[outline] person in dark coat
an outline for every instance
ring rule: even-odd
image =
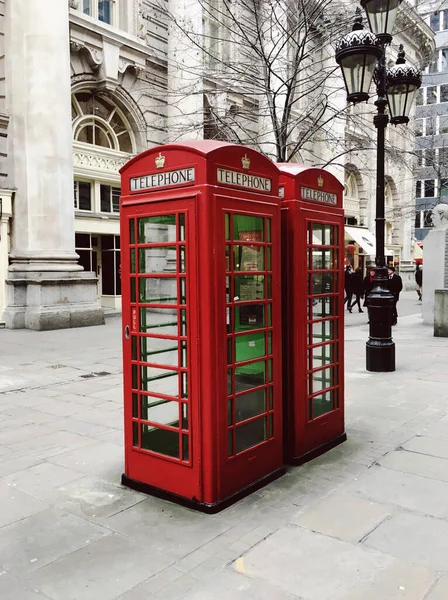
[[[367,274],[363,281],[364,301],[364,306],[368,306],[368,296],[373,288],[374,286],[373,281],[375,274],[375,270],[372,266],[369,271],[368,276]]]
[[[423,268],[422,264],[418,264],[415,273],[416,289],[420,302],[422,299],[422,286]]]
[[[370,293],[374,286],[373,282],[375,274],[375,268],[371,267],[368,275],[364,278],[363,282],[364,298],[364,302],[363,306],[367,307],[369,318],[368,323],[370,323],[370,314],[368,297]]]
[[[388,287],[390,291],[394,297],[394,301],[392,315],[392,325],[396,325],[398,316],[397,309],[397,303],[399,300],[399,295],[402,290],[403,286],[401,277],[395,273],[395,269],[392,265],[388,269],[388,273],[389,277],[388,282]]]
[[[352,311],[353,306],[358,305],[358,310],[360,313],[364,312],[361,307],[361,300],[364,294],[364,284],[362,276],[362,270],[359,266],[353,274],[351,279],[352,287],[352,291],[355,296],[355,300],[348,307],[349,312],[353,312]]]
[[[352,301],[353,292],[352,283],[352,278],[353,272],[350,264],[345,267],[344,282],[344,286],[346,297],[345,295],[344,304],[347,303],[347,308],[349,307]]]

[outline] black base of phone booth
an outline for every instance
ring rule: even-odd
[[[347,436],[345,432],[344,433],[333,439],[317,447],[303,455],[289,459],[288,463],[292,466],[299,466],[308,462],[320,456],[335,447],[339,445],[347,440]]]
[[[194,499],[188,499],[178,495],[132,479],[123,474],[121,480],[121,484],[136,491],[157,497],[161,499],[170,501],[179,505],[208,514],[215,514],[225,509],[247,496],[279,478],[286,473],[286,468],[282,467],[262,478],[261,478],[235,493],[220,501],[212,504],[202,503]]]

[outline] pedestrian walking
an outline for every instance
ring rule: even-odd
[[[368,274],[364,278],[363,282],[364,300],[364,306],[368,306],[368,296],[373,288],[374,286],[373,280],[375,275],[375,268],[371,267]]]
[[[364,284],[362,274],[362,270],[359,266],[351,276],[352,292],[355,296],[355,300],[353,301],[351,305],[348,305],[348,309],[351,314],[353,308],[357,304],[358,308],[358,312],[362,313],[364,312],[361,307],[361,300],[364,295]]]
[[[346,297],[345,295],[344,304],[347,303],[347,308],[349,307],[352,301],[353,292],[352,283],[352,278],[353,272],[350,264],[345,267],[344,282],[344,286]]]
[[[371,267],[368,275],[364,278],[363,283],[364,298],[364,302],[363,307],[367,307],[368,315],[368,323],[370,323],[370,310],[368,297],[370,293],[374,286],[375,267]]]
[[[415,274],[416,288],[417,293],[420,301],[422,300],[422,284],[423,270],[423,266],[422,264],[418,264],[416,268]]]
[[[395,267],[391,266],[388,269],[388,273],[389,277],[388,282],[388,287],[394,298],[393,308],[392,313],[392,325],[397,325],[398,314],[397,309],[397,304],[399,300],[399,295],[402,290],[403,286],[401,277],[395,272]]]

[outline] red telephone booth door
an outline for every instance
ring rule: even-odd
[[[130,275],[123,278],[123,322],[131,324],[125,328],[123,341],[124,363],[126,476],[136,481],[145,481],[150,471],[152,486],[186,497],[201,499],[199,465],[199,435],[196,385],[197,377],[194,366],[194,358],[197,354],[196,335],[192,330],[195,321],[192,315],[195,305],[193,277],[195,247],[194,228],[194,198],[163,203],[152,203],[127,207],[122,210],[122,254],[123,272]]]
[[[222,274],[222,284],[225,277],[226,353],[226,376],[224,402],[219,416],[222,454],[220,467],[221,495],[225,497],[268,475],[270,480],[284,473],[283,462],[281,372],[281,352],[280,273],[279,222],[277,209],[265,204],[253,205],[250,213],[242,209],[242,203],[222,196],[216,196],[222,208],[219,244],[226,251],[221,253],[222,260],[218,267]],[[224,304],[220,312],[224,316]]]
[[[296,439],[300,441],[300,456],[317,449],[325,443],[332,441],[339,444],[341,433],[345,440],[344,425],[343,387],[344,383],[343,352],[343,320],[344,298],[343,265],[344,260],[343,249],[344,226],[342,217],[332,217],[324,212],[302,209],[304,217],[302,221],[302,239],[306,240],[306,249],[303,264],[306,275],[303,279],[303,297],[306,297],[306,329],[305,368],[306,376],[303,380],[302,397],[307,398],[302,408],[306,412],[303,419],[297,419]],[[301,430],[300,423],[305,423],[305,431]]]

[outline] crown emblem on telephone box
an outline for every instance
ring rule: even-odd
[[[241,160],[242,164],[242,168],[245,169],[249,169],[250,167],[250,160],[247,156],[247,154],[245,154],[242,158]]]
[[[164,167],[166,158],[159,151],[159,155],[155,158],[155,163],[157,168],[162,168]]]
[[[323,187],[324,183],[324,179],[320,176],[319,175],[317,182],[319,187]]]

